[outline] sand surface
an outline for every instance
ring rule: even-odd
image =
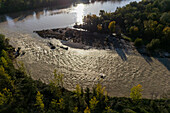
[[[102,85],[106,88],[110,96],[125,96],[129,98],[130,90],[134,85],[141,84],[144,90],[143,95],[144,98],[160,98],[166,94],[170,94],[170,58],[156,58],[144,56],[141,55],[135,50],[129,52],[125,52],[125,51],[119,48],[115,48],[114,50],[102,50],[92,49],[88,50],[69,48],[67,51],[59,47],[64,45],[57,39],[42,39],[36,35],[19,33],[10,31],[6,29],[0,29],[0,33],[5,34],[10,39],[10,43],[16,48],[21,46],[21,52],[26,52],[24,56],[20,56],[16,59],[19,61],[23,61],[28,72],[33,79],[39,79],[48,84],[53,77],[53,73],[54,69],[56,69],[64,74],[64,87],[70,90],[74,90],[76,84],[80,84],[83,88],[87,87],[87,86],[91,88],[93,86],[101,80],[100,75],[104,73],[105,77],[102,81]],[[56,46],[56,49],[52,50],[48,45],[49,42]]]

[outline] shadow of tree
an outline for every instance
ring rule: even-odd
[[[125,52],[120,48],[117,48],[115,49],[117,53],[121,58],[123,61],[126,61],[127,59]]]

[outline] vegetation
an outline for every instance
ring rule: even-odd
[[[131,90],[130,96],[132,99],[133,100],[138,100],[142,98],[142,94],[140,93],[144,90],[142,90],[142,87],[139,83],[138,85],[133,87]]]
[[[142,1],[138,3],[136,2],[132,2],[129,4],[121,8],[117,8],[117,10],[116,11],[112,13],[108,13],[102,10],[100,11],[99,16],[93,15],[89,15],[85,16],[83,21],[84,21],[83,25],[79,26],[90,31],[94,32],[98,32],[97,25],[103,26],[101,27],[103,28],[99,31],[102,33],[109,33],[109,31],[114,32],[120,32],[129,37],[131,37],[132,41],[138,41],[136,42],[143,40],[143,44],[147,45],[148,49],[152,49],[153,50],[157,49],[166,51],[170,52],[170,29],[170,6],[170,0],[142,0]],[[160,44],[156,46],[152,46],[154,42],[154,44]],[[155,43],[155,41],[158,42],[158,39],[160,43]],[[119,34],[121,33],[117,33],[115,34]],[[120,36],[121,35],[117,36],[120,37]]]
[[[134,45],[137,47],[139,47],[143,45],[143,40],[140,38],[136,38],[134,42]]]
[[[170,111],[170,100],[168,99],[150,100],[152,99],[142,99],[142,92],[141,85],[138,85],[132,88],[130,96],[132,98],[128,98],[122,97],[123,98],[113,97],[115,98],[108,97],[104,87],[100,83],[95,86],[91,94],[89,87],[84,90],[78,85],[76,86],[75,91],[71,92],[63,88],[63,75],[59,73],[55,70],[54,73],[54,78],[49,85],[45,84],[40,81],[33,80],[26,74],[22,65],[17,69],[14,68],[12,61],[15,60],[13,56],[13,48],[9,45],[8,41],[4,35],[0,35],[0,59],[1,57],[0,64],[0,113],[22,113],[20,112],[27,113],[84,113],[125,113],[165,113]],[[141,100],[137,103],[131,100],[137,100]]]
[[[74,2],[86,2],[89,0],[0,0],[0,14],[5,13],[12,12],[21,11],[25,10],[38,8],[42,7],[57,6],[66,5],[70,4]]]

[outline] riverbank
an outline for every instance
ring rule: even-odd
[[[33,31],[36,33],[41,37],[47,39],[52,39],[52,38],[61,40],[62,44],[74,48],[83,49],[87,50],[88,49],[102,49],[107,50],[107,49],[111,50],[115,50],[117,48],[121,49],[129,53],[131,53],[136,54],[133,51],[137,50],[140,54],[148,56],[158,57],[163,58],[168,58],[170,57],[170,53],[161,51],[157,52],[152,52],[147,50],[145,46],[140,47],[136,48],[134,45],[134,43],[124,39],[122,36],[115,36],[107,34],[100,33],[96,32],[92,32],[81,29],[63,28],[59,28],[55,29],[50,29],[37,31]],[[53,46],[52,43],[51,46]]]
[[[24,52],[26,53],[22,56],[17,57],[17,60],[23,62],[29,74],[32,78],[36,80],[40,80],[45,83],[49,83],[53,76],[54,69],[56,69],[64,74],[64,87],[69,90],[74,90],[75,86],[78,84],[84,88],[88,87],[91,88],[101,80],[100,74],[105,75],[105,77],[102,82],[102,84],[106,89],[110,96],[123,97],[129,97],[130,89],[134,86],[138,84],[142,85],[144,90],[143,93],[143,98],[161,98],[168,93],[170,89],[169,79],[170,71],[170,58],[158,58],[143,56],[136,50],[133,51],[134,54],[129,53],[119,48],[115,48],[114,50],[92,49],[85,50],[68,47],[68,50],[61,48],[62,46],[67,47],[62,44],[60,40],[56,39],[43,39],[37,36],[34,37],[30,34],[24,34],[15,32],[11,32],[6,29],[0,29],[0,33],[5,34],[10,39],[10,43],[16,48],[21,47],[21,53]],[[52,50],[48,43],[52,43],[56,48]]]

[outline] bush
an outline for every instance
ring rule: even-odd
[[[148,44],[147,44],[146,48],[151,51],[158,49],[159,49],[160,45],[160,40],[158,39],[152,39],[152,41]]]
[[[137,47],[139,47],[143,45],[143,40],[141,38],[137,38],[134,42],[134,45]]]

